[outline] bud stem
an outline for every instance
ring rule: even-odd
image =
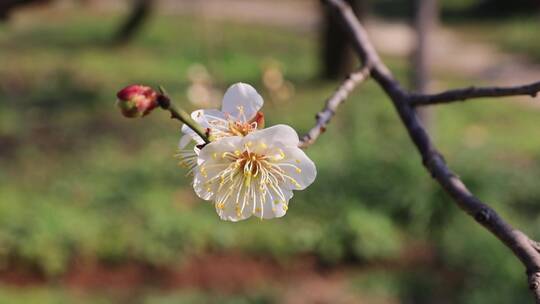
[[[171,118],[179,120],[189,127],[195,132],[203,139],[206,144],[210,143],[208,136],[204,128],[192,119],[188,113],[182,109],[177,107],[172,103],[165,90],[162,86],[159,86],[160,94],[158,98],[158,103],[162,109],[167,110],[171,113]]]

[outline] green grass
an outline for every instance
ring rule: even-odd
[[[179,136],[178,124],[160,112],[140,120],[123,120],[114,106],[114,93],[128,83],[164,84],[177,102],[187,109],[194,109],[186,100],[187,68],[194,63],[203,63],[213,76],[217,87],[224,90],[229,84],[240,81],[252,83],[264,94],[267,124],[288,123],[302,133],[313,125],[313,117],[337,84],[315,81],[317,66],[317,35],[278,28],[163,16],[155,19],[131,45],[115,49],[106,45],[118,20],[114,15],[76,14],[42,17],[0,30],[0,243],[0,264],[15,260],[31,264],[51,278],[63,275],[76,255],[107,261],[135,260],[158,266],[176,265],[186,258],[206,252],[233,252],[272,257],[283,263],[301,254],[314,255],[327,265],[354,261],[367,263],[397,259],[410,240],[426,242],[434,249],[442,264],[463,276],[463,282],[449,289],[447,297],[458,303],[516,303],[528,298],[522,267],[501,244],[458,210],[432,181],[422,167],[419,158],[386,97],[371,83],[366,84],[343,105],[326,133],[307,152],[317,165],[319,177],[309,189],[296,193],[286,217],[270,221],[250,220],[234,224],[219,221],[211,204],[197,199],[173,156]],[[472,190],[530,234],[539,231],[540,192],[537,185],[540,175],[540,141],[536,137],[540,113],[526,106],[502,101],[481,101],[436,108],[436,139],[450,164],[470,185]],[[441,290],[446,280],[428,280],[437,270],[428,267],[406,274],[389,272],[392,291],[382,292],[407,301],[430,301],[425,289]],[[295,97],[285,102],[272,102],[261,84],[261,67],[269,57],[282,63],[286,76],[295,86]],[[62,290],[47,289],[35,292],[1,291],[0,297],[22,303],[106,303],[109,298],[85,294],[80,302]],[[149,295],[149,303],[197,303],[190,299],[208,296]],[[407,76],[406,64],[397,58],[388,59],[400,80]],[[232,299],[230,303],[267,303],[255,296],[253,301]],[[378,286],[387,284],[385,275],[371,283]],[[502,290],[495,299],[491,290]]]
[[[497,46],[506,52],[518,54],[522,56],[530,59],[537,63],[540,62],[540,41],[537,39],[540,22],[538,16],[523,16],[505,19],[478,21],[468,21],[458,25],[460,32],[465,33],[469,38],[473,40],[486,42]]]
[[[125,294],[104,294],[100,295],[92,294],[82,291],[68,291],[53,287],[49,288],[26,288],[23,292],[15,288],[0,288],[0,303],[21,304],[35,303],[46,304],[111,304],[126,303],[149,304],[197,304],[201,303],[216,304],[264,304],[275,303],[272,296],[263,293],[257,294],[231,295],[204,293],[191,290],[187,290],[182,292],[149,292],[141,296]]]

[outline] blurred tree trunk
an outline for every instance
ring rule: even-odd
[[[412,63],[413,65],[411,79],[413,90],[420,93],[426,93],[430,88],[431,71],[432,39],[434,31],[438,23],[438,11],[437,0],[415,0],[415,7],[413,24],[416,37],[416,41],[412,56]],[[432,130],[433,124],[433,113],[428,107],[423,108],[418,108],[417,112],[421,121],[428,130]]]
[[[19,7],[32,4],[41,4],[46,3],[51,1],[49,0],[0,0],[0,22],[2,22],[7,21],[12,10],[13,10]]]
[[[154,5],[153,0],[133,0],[133,8],[130,14],[119,29],[114,38],[113,42],[117,45],[122,45],[128,43],[142,27],[147,20],[151,14]]]
[[[335,80],[343,77],[354,69],[353,63],[355,58],[347,34],[339,20],[339,18],[327,10],[323,9],[324,28],[322,38],[321,59],[322,63],[321,78],[326,79]],[[351,7],[360,20],[364,19],[367,13],[367,0],[345,0]]]

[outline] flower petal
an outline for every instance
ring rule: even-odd
[[[184,144],[184,147],[188,144],[189,144],[189,140],[188,142],[183,142],[186,141],[188,140],[183,138],[186,136],[188,136],[188,137],[196,142],[196,145],[199,145],[204,143],[204,140],[194,131],[191,128],[184,124],[181,129],[181,132],[186,135],[185,136],[181,138],[179,146],[181,148],[183,148],[181,145]]]
[[[302,190],[309,186],[315,179],[317,174],[315,165],[312,160],[308,158],[304,151],[297,147],[287,147],[283,146],[282,149],[284,157],[277,164],[285,173],[285,174],[291,177],[295,182],[286,183],[291,187],[290,190]]]
[[[213,109],[204,109],[202,110],[197,110],[191,113],[192,119],[204,128],[208,128],[222,130],[228,130],[227,123],[225,116],[221,111]],[[187,135],[196,142],[197,145],[203,144],[204,140],[194,131],[189,127],[187,125],[183,125],[181,129],[182,133]],[[184,148],[188,143],[186,139],[181,138],[180,147],[183,148],[181,145],[184,144]]]
[[[222,153],[227,152],[233,152],[239,149],[243,149],[242,142],[242,137],[236,136],[229,137],[225,137],[220,139],[221,140],[214,141],[206,145],[201,151],[199,157],[203,162],[210,161],[218,161],[222,157],[216,158],[216,156],[221,156]]]
[[[222,111],[227,114],[231,115],[232,117],[245,122],[253,118],[263,105],[263,99],[251,85],[243,83],[236,83],[228,88],[223,98],[222,105]]]
[[[190,142],[193,138],[192,139],[191,135],[185,134],[187,135],[182,136],[179,142],[179,146],[178,144],[179,149],[184,149]]]
[[[299,143],[299,139],[297,134],[295,130],[291,127],[287,125],[280,124],[264,129],[253,132],[244,137],[244,143],[249,145],[254,144],[255,149],[254,152],[259,153],[264,153],[267,146],[268,147],[272,147],[277,144],[281,144],[288,147],[297,147]]]
[[[212,127],[216,122],[227,123],[227,120],[225,114],[218,110],[214,109],[200,109],[202,110],[197,110],[191,113],[191,117],[198,123],[202,125],[204,127]]]
[[[216,211],[220,218],[221,219],[227,221],[235,222],[249,218],[252,214],[252,208],[247,204],[240,213],[237,209],[236,200],[237,202],[237,193],[233,193],[236,195],[229,195],[225,200],[221,201],[216,201],[215,205]]]
[[[256,211],[255,216],[265,219],[269,219],[283,217],[286,213],[288,209],[288,201],[293,197],[293,192],[289,190],[283,189],[282,190],[286,200],[285,201],[276,198],[276,194],[269,191],[266,195],[266,199],[263,205],[262,214],[257,212]]]
[[[224,152],[233,152],[239,145],[241,141],[241,137],[234,137],[227,137],[220,140],[209,143],[200,150],[198,160],[198,164],[194,169],[194,179],[193,184],[194,190],[199,197],[205,200],[210,200],[215,199],[215,195],[218,187],[217,183],[211,183],[209,182],[230,165],[230,161],[221,157]]]

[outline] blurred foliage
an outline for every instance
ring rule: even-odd
[[[178,265],[183,259],[206,252],[242,252],[249,255],[271,257],[284,263],[300,255],[313,255],[327,266],[355,262],[362,266],[400,260],[413,241],[427,244],[436,262],[422,267],[369,272],[351,283],[358,289],[400,299],[404,303],[431,303],[442,294],[449,303],[522,303],[529,298],[521,264],[498,241],[459,210],[430,179],[386,97],[370,82],[349,99],[318,143],[307,151],[318,166],[318,179],[308,190],[296,193],[286,218],[269,221],[251,220],[235,224],[220,221],[211,205],[196,198],[183,171],[172,157],[179,137],[178,124],[161,112],[137,121],[123,119],[113,106],[116,89],[133,82],[165,85],[176,101],[186,107],[187,71],[193,63],[203,63],[222,90],[237,81],[251,82],[266,95],[260,82],[263,64],[268,57],[281,63],[288,79],[295,85],[295,97],[289,102],[267,102],[264,109],[269,124],[286,123],[303,132],[313,124],[313,117],[336,84],[313,81],[317,68],[316,34],[268,27],[162,16],[154,20],[131,46],[112,49],[105,44],[116,23],[115,17],[100,13],[99,22],[91,12],[50,16],[44,13],[0,28],[0,267],[15,261],[34,265],[48,277],[58,277],[68,269],[74,257],[83,256],[106,262],[138,261],[157,266]],[[450,163],[470,186],[472,190],[533,236],[539,237],[540,215],[540,142],[535,135],[539,113],[521,104],[478,102],[436,108],[436,139]],[[12,290],[0,290],[0,302],[19,303],[108,303],[106,299],[75,300],[60,290],[32,290],[21,294]],[[237,299],[198,293],[148,296],[146,303],[270,303],[275,301],[264,293]],[[399,78],[404,79],[407,74],[404,61],[388,58]]]
[[[458,28],[462,30],[467,29],[463,32],[468,34],[470,40],[475,41],[484,41],[498,46],[508,52],[519,53],[537,63],[540,62],[540,40],[537,38],[540,25],[539,13],[534,16],[523,16],[494,21],[488,20],[473,23],[469,22],[457,23]]]

